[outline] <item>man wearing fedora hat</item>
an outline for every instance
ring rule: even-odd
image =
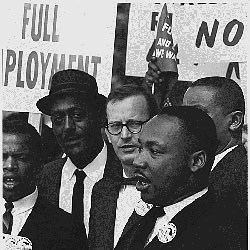
[[[36,105],[41,112],[51,116],[52,124],[52,128],[58,142],[66,156],[65,158],[58,159],[45,165],[40,180],[39,190],[41,194],[47,198],[51,203],[55,204],[69,213],[72,213],[74,218],[84,222],[87,235],[89,228],[89,215],[91,204],[91,197],[93,185],[104,176],[122,176],[122,168],[115,168],[113,162],[116,157],[111,145],[107,145],[103,142],[101,131],[102,105],[105,105],[106,99],[103,95],[99,94],[95,78],[82,71],[73,69],[67,69],[54,74],[51,81],[51,86],[49,94],[39,100]]]

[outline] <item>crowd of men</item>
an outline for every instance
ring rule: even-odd
[[[107,98],[99,94],[95,78],[80,70],[68,69],[57,72],[52,76],[50,93],[36,102],[37,108],[44,114],[51,116],[53,132],[64,156],[44,165],[41,160],[41,138],[35,128],[26,122],[15,117],[7,117],[3,119],[3,203],[3,233],[27,238],[31,241],[33,249],[85,249],[96,250],[185,249],[189,250],[214,249],[247,249],[247,152],[242,142],[242,133],[245,111],[245,102],[241,88],[233,80],[217,76],[198,79],[184,93],[182,105],[158,107],[155,98],[146,86],[125,82],[112,90]],[[144,82],[150,84],[159,82],[161,73],[154,59],[149,63]],[[102,124],[105,110],[106,122]]]

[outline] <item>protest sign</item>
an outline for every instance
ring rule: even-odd
[[[153,54],[150,56],[148,53],[147,58],[147,60],[150,60],[149,56],[150,57],[153,56],[157,58],[157,63],[161,71],[167,71],[176,72],[178,73],[176,60],[176,56],[177,52],[175,49],[172,36],[172,24],[169,13],[168,13],[166,4],[164,4],[161,12],[157,28],[157,32],[155,42],[154,40],[154,45]]]
[[[184,3],[167,3],[168,12],[172,20],[172,35],[174,43],[178,45],[178,52],[176,56],[178,71],[179,75],[178,80],[193,81],[201,77],[211,76],[215,75],[222,76],[231,76],[241,87],[246,98],[246,82],[247,40],[247,17],[248,1],[236,2],[211,4],[207,3],[201,4],[196,3],[192,4]],[[148,63],[145,58],[155,39],[160,15],[164,3],[155,4],[153,3],[132,3],[130,7],[128,26],[127,55],[126,58],[126,75],[143,77],[148,67]]]
[[[17,1],[9,0],[4,5],[4,15],[6,27],[1,51],[3,80],[2,93],[2,106],[3,110],[26,112],[39,112],[36,107],[36,101],[43,96],[48,94],[50,87],[49,83],[52,76],[56,71],[71,68],[83,70],[94,76],[97,80],[99,92],[105,95],[109,93],[111,85],[112,65],[113,45],[115,29],[116,13],[116,3],[87,3],[79,0],[65,1]],[[104,7],[108,12],[103,11]]]
[[[240,2],[241,3],[215,4],[195,4],[191,5],[187,4],[182,5],[178,3],[167,4],[168,12],[172,17],[172,35],[174,43],[178,44],[178,52],[177,57],[179,64],[188,64],[210,62],[210,63],[231,62],[246,62],[247,58],[247,52],[246,48],[247,36],[246,32],[247,28],[247,9],[248,3]],[[126,74],[142,76],[147,71],[147,63],[144,59],[145,57],[145,51],[149,50],[155,38],[157,25],[159,20],[159,17],[163,4],[143,3],[132,3],[130,9],[128,27],[127,55],[126,60]]]

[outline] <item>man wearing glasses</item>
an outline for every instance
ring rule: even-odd
[[[129,183],[128,179],[134,176],[134,170],[133,161],[138,152],[138,138],[145,123],[156,114],[157,108],[155,100],[151,93],[150,93],[142,87],[134,84],[125,84],[113,90],[108,96],[106,112],[107,116],[107,124],[105,130],[109,141],[112,145],[117,156],[123,168],[123,175],[125,182],[112,178],[104,178],[94,186],[92,196],[92,208],[90,220],[90,226],[89,239],[90,249],[113,249],[116,245],[122,233],[128,219],[131,215],[135,207],[140,204],[140,193],[137,191],[133,182]]]

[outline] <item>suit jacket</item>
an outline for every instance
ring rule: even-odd
[[[247,154],[246,150],[243,145],[239,145],[226,155],[215,167],[212,171],[210,175],[210,179],[209,184],[210,188],[214,194],[217,202],[221,202],[225,204],[225,206],[235,203],[247,217],[248,210],[247,208],[248,192],[248,180],[247,182],[248,177]]]
[[[175,250],[185,249],[186,250],[209,250],[215,249],[222,250],[235,249],[233,250],[247,249],[247,221],[242,220],[242,217],[238,217],[238,212],[236,208],[226,209],[215,203],[212,193],[209,192],[193,202],[178,213],[171,221],[176,226],[177,230],[176,236],[169,243],[163,243],[159,241],[157,236],[143,249],[148,250],[156,250],[160,249]],[[128,249],[134,236],[136,228],[140,222],[135,221],[125,233],[121,237],[115,249],[116,250],[123,250]]]
[[[73,224],[72,216],[59,208],[50,204],[48,201],[38,196],[38,198],[34,206],[23,227],[18,235],[29,238],[32,243],[32,250],[61,250],[76,249],[82,250],[87,249],[87,244],[86,235],[82,226]]]
[[[45,165],[43,170],[42,171],[38,186],[39,193],[44,197],[50,202],[55,205],[59,207],[59,195],[61,182],[62,170],[64,165],[66,161],[66,157],[62,159],[58,159]],[[112,176],[115,177],[122,176],[122,168],[123,167],[119,166],[116,168],[113,164],[113,160],[116,156],[112,146],[111,144],[107,144],[107,159],[104,172],[104,177],[108,177]]]
[[[119,196],[119,191],[121,187],[121,182],[119,179],[111,178],[104,178],[95,184],[92,193],[91,208],[89,226],[89,236],[88,234],[89,248],[92,250],[110,250],[114,249],[114,229],[115,225],[116,215],[117,200]],[[119,167],[120,163],[119,158],[113,162],[114,166]]]

